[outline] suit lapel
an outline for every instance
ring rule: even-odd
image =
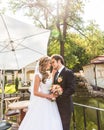
[[[57,83],[57,80],[58,76],[57,76],[59,72],[57,71],[54,77],[54,83]]]
[[[65,67],[64,67],[58,76],[59,77],[64,75]]]

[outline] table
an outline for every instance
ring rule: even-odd
[[[22,87],[18,88],[18,91],[25,93],[23,92],[29,92],[29,87]]]
[[[23,119],[25,115],[25,111],[24,113],[23,109],[27,108],[29,104],[29,100],[25,100],[23,101],[19,101],[14,103],[10,103],[8,106],[8,108],[13,109],[19,109],[20,111],[20,124]]]

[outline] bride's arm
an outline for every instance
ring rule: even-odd
[[[35,77],[34,88],[33,92],[34,90],[34,95],[45,98],[51,99],[55,96],[52,94],[45,94],[41,92],[37,91],[39,90],[39,86],[41,81],[40,77],[37,75]]]

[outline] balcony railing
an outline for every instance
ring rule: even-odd
[[[98,108],[99,107],[94,107],[82,104],[81,104],[74,102],[74,109],[72,121],[71,130],[100,130],[104,130],[104,109]],[[4,97],[6,97],[19,96],[17,95],[21,96],[21,100],[25,100],[29,98],[29,93],[23,93],[19,94],[17,93],[15,94],[4,94]],[[89,125],[88,119],[89,117],[88,118],[89,114],[90,116],[95,117],[94,120],[95,118],[94,123],[96,124],[96,128],[93,128],[89,129],[88,125]],[[89,112],[88,110],[93,111],[92,115],[90,115],[91,114],[87,112]],[[78,124],[81,124],[82,126],[80,129]],[[103,127],[102,129],[102,125],[103,123]],[[79,115],[79,116],[77,115],[78,113]],[[103,122],[102,120],[103,117]]]
[[[104,109],[99,108],[85,105],[77,103],[74,102],[74,107],[75,107],[79,107],[82,111],[83,121],[83,122],[81,122],[83,124],[83,128],[81,129],[80,130],[89,130],[87,126],[88,122],[87,124],[87,118],[86,120],[87,114],[86,113],[87,111],[85,110],[91,109],[89,110],[95,111],[95,115],[89,115],[92,116],[96,116],[96,120],[95,118],[96,122],[97,129],[96,127],[96,129],[94,128],[89,129],[92,130],[103,130],[101,127],[100,113],[101,114],[100,112],[103,112],[104,114]],[[73,130],[79,130],[78,127],[77,126],[77,121],[79,124],[81,120],[82,121],[82,120],[79,119],[78,121],[76,118],[76,114],[75,110],[76,112],[75,108],[74,108],[73,117]]]

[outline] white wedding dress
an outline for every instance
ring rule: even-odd
[[[30,102],[28,108],[28,110],[19,128],[19,130],[63,130],[62,127],[61,121],[59,113],[56,102],[55,101],[51,101],[45,98],[42,98],[38,96],[34,96],[33,91],[33,84],[31,90]],[[39,91],[43,92],[44,93],[49,93],[49,88],[51,87],[52,83],[52,79],[50,78],[49,80],[48,78],[45,84],[41,82],[40,84]],[[40,73],[39,72],[38,74],[41,79],[42,77]]]

